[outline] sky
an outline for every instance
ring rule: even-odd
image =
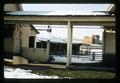
[[[111,4],[22,4],[24,10],[27,11],[80,11],[89,12],[93,10],[98,10],[98,11],[102,10],[106,10],[106,8]]]
[[[87,12],[98,11],[106,11],[110,4],[22,4],[24,12],[25,11],[79,11],[89,13]],[[73,31],[73,38],[81,39],[85,38],[83,37],[85,36],[100,35],[100,38],[102,38],[102,35],[103,29],[101,29],[98,27],[100,26],[77,26],[82,28],[74,28]],[[60,38],[67,38],[67,28],[60,28],[63,26],[57,26],[57,28],[54,27],[56,26],[51,25],[52,30],[51,34],[50,34],[45,31],[41,31],[39,35],[36,36],[39,37],[48,37],[52,36]],[[44,25],[46,26],[39,26],[39,28],[47,28],[48,25]],[[90,27],[91,28],[99,28],[99,29],[87,29]],[[88,27],[88,28],[86,28],[84,27]],[[38,28],[37,26],[36,28]]]
[[[73,30],[73,39],[83,39],[85,35],[86,36],[99,35],[102,37],[102,35],[103,29],[100,29],[99,26],[74,26],[76,27],[72,26],[74,27]],[[42,37],[46,38],[49,37],[49,38],[53,36],[54,37],[63,38],[63,39],[67,38],[67,26],[58,25],[60,26],[58,26],[52,25],[49,26],[52,28],[52,32],[50,33],[49,33],[46,31],[40,31],[40,35],[36,36],[38,37]],[[48,27],[48,25],[33,25],[38,29],[47,29]],[[84,29],[85,28],[87,29]]]

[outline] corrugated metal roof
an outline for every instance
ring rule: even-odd
[[[74,15],[108,15],[108,13],[100,12],[88,12],[74,11],[14,11],[12,12],[7,12],[6,15],[34,15],[38,16],[43,15],[48,16],[57,15],[61,16],[68,15],[76,16]]]
[[[45,41],[50,40],[50,42],[61,43],[67,43],[67,39],[57,38],[58,37],[45,38],[38,37],[37,40],[40,41]],[[79,44],[84,42],[81,40],[77,40],[73,39],[73,43],[75,44]]]
[[[13,12],[8,12],[5,14],[10,15],[46,15],[44,14],[48,13],[52,11],[11,11]]]

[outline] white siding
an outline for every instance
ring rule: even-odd
[[[23,50],[22,55],[28,59],[32,60],[33,61],[42,62],[46,62],[48,60],[49,56],[48,57],[46,49],[38,48],[22,48]]]
[[[26,24],[27,25],[16,26],[14,33],[14,49],[15,53],[19,53],[20,51],[20,30],[21,32],[21,45],[22,43],[21,47],[23,47],[28,48],[29,46],[29,37],[32,36],[36,36],[37,33],[33,30],[31,30],[31,26],[30,26]],[[19,28],[19,29],[18,30],[18,28]]]
[[[104,40],[105,45],[104,43],[105,47],[104,45],[104,53],[117,53],[115,52],[116,50],[116,45],[115,40],[116,36],[115,38],[115,33],[106,32],[104,35],[105,39]]]

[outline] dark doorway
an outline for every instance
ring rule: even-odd
[[[13,24],[4,24],[4,38],[12,38],[13,36],[13,30],[15,29],[15,25]]]

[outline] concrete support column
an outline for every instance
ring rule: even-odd
[[[70,21],[68,21],[68,34],[67,47],[67,62],[66,67],[70,67],[69,66],[71,62],[72,50],[72,38],[73,28]]]
[[[47,56],[49,56],[49,55],[50,51],[49,53],[50,49],[50,40],[47,40]]]

